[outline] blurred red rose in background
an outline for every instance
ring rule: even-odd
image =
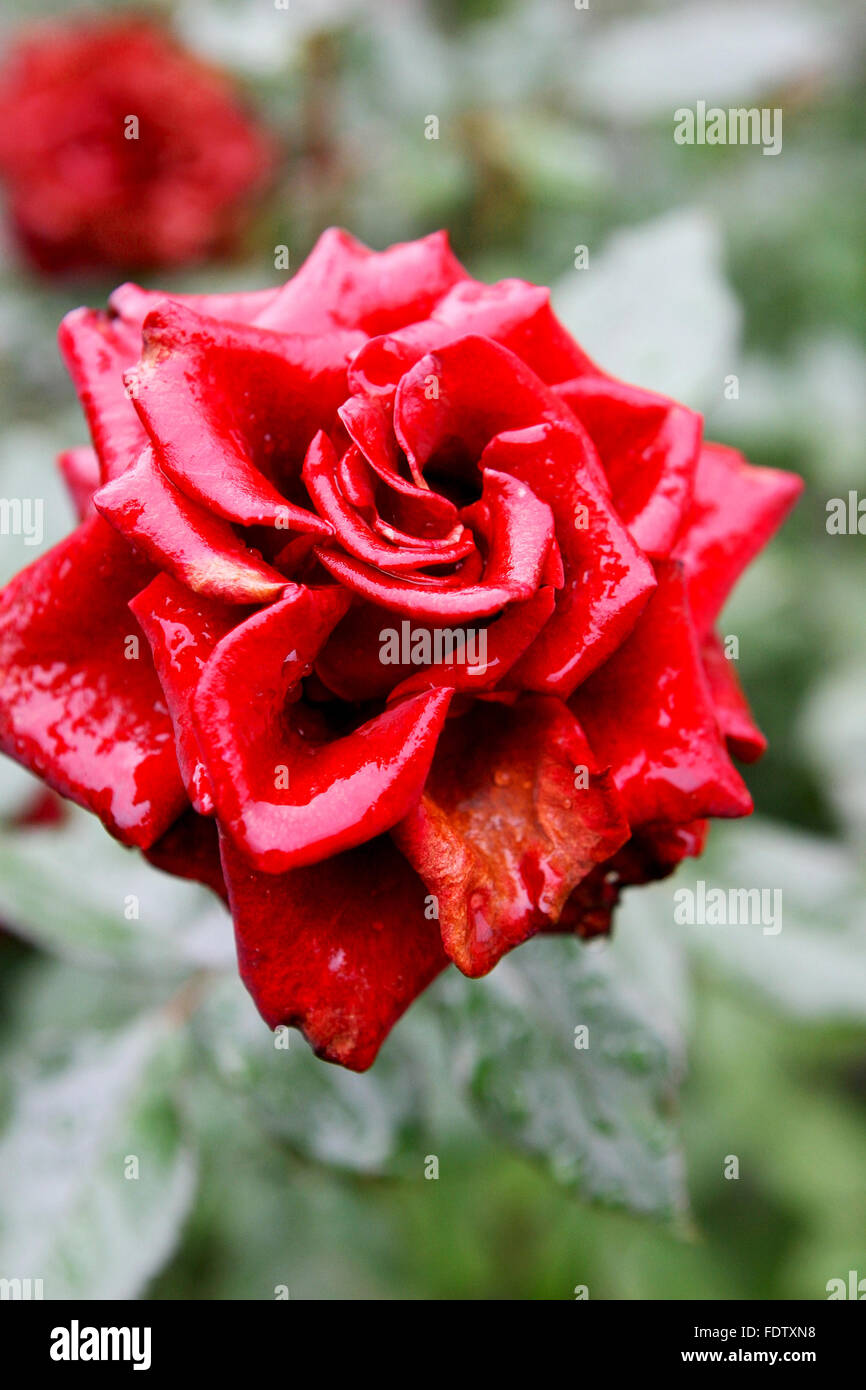
[[[44,24],[23,33],[0,74],[0,175],[7,184],[12,222],[20,245],[37,268],[51,272],[100,267],[168,267],[187,264],[230,249],[243,226],[252,196],[264,186],[274,157],[270,138],[246,113],[229,79],[184,50],[165,31],[139,18]]]

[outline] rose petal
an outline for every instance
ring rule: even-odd
[[[554,930],[572,932],[585,939],[608,934],[611,928],[613,910],[618,905],[623,888],[662,879],[672,874],[685,857],[699,855],[703,851],[708,828],[707,820],[698,820],[682,826],[648,826],[637,832],[607,860],[595,867],[573,890]]]
[[[399,383],[404,374],[428,351],[426,347],[422,350],[402,341],[395,334],[371,338],[354,353],[347,374],[349,389],[352,394],[375,400],[386,410],[392,411]]]
[[[340,407],[338,412],[341,422],[352,440],[362,452],[376,472],[388,481],[398,472],[400,460],[399,452],[388,411],[375,399],[362,394],[352,394]],[[421,476],[414,480],[416,486],[426,486]]]
[[[321,863],[274,876],[255,871],[226,836],[221,837],[223,866],[235,927],[241,976],[268,1026],[299,1026],[318,1056],[360,1072],[369,1067],[396,1020],[447,964],[436,922],[425,917],[425,886],[385,835]]]
[[[348,607],[348,595],[342,590],[295,588],[276,604],[253,615],[219,643],[205,667],[192,703],[201,752],[211,780],[218,817],[256,867],[273,874],[314,862],[368,840],[392,827],[421,792],[452,692],[442,689],[411,698],[342,737],[328,738],[325,732],[303,730],[304,707],[286,708],[288,698],[315,661],[325,640]]]
[[[563,574],[553,616],[505,681],[508,687],[567,696],[624,642],[656,584],[651,564],[636,547],[605,496],[595,485],[593,470],[585,466],[584,436],[567,425],[548,423],[498,435],[485,450],[481,467],[498,469],[525,483],[536,497],[545,500],[553,514]]]
[[[378,605],[356,601],[334,628],[317,657],[314,671],[333,694],[346,701],[361,702],[384,699],[404,676],[409,674],[409,668],[401,665],[382,663],[381,656],[385,632],[393,626],[393,618]]]
[[[211,889],[227,903],[228,895],[222,872],[218,833],[215,821],[190,809],[185,812],[145,854],[146,859],[159,870],[180,878],[198,882]]]
[[[576,691],[569,704],[583,725],[596,756],[613,771],[631,826],[638,827],[658,822],[679,824],[708,816],[738,816],[748,814],[753,806],[748,791],[731,763],[721,739],[699,653],[681,569],[677,562],[657,562],[658,587],[623,647]]]
[[[62,793],[97,814],[119,840],[143,848],[155,843],[187,804],[176,761],[171,723],[147,648],[137,650],[141,639],[127,604],[151,580],[153,572],[104,521],[95,516],[20,574],[0,594],[0,747]]]
[[[709,443],[701,451],[695,481],[694,496],[681,537],[672,554],[683,561],[691,608],[699,638],[708,634],[739,574],[747,567],[787,516],[803,489],[803,480],[792,473],[750,465],[736,450]]]
[[[136,407],[153,441],[158,461],[173,483],[191,499],[226,520],[247,526],[262,525],[327,535],[330,529],[311,509],[286,499],[298,482],[305,452],[317,430],[331,427],[346,393],[345,362],[355,336],[334,333],[321,338],[289,336],[204,318],[168,300],[145,319],[143,358],[129,379]]]
[[[102,312],[82,308],[65,315],[58,332],[58,343],[86,416],[94,447],[99,458],[103,482],[118,476],[137,458],[147,439],[124,383],[123,375],[138,359],[140,348],[140,334],[134,329]]]
[[[488,339],[467,335],[420,359],[401,379],[394,403],[394,429],[405,455],[419,472],[441,471],[473,478],[484,448],[496,434],[550,421],[566,425],[578,433],[580,429],[567,405],[511,352]],[[607,483],[587,438],[584,448],[585,467],[594,473],[598,483],[607,491]],[[429,381],[436,381],[436,391],[430,391]]]
[[[527,597],[538,588],[546,559],[554,540],[554,520],[550,507],[523,482],[492,467],[484,467],[482,497],[479,504],[465,509],[461,517],[471,525],[478,524],[486,544],[486,558],[483,574],[484,584],[512,586]]]
[[[316,546],[318,560],[341,585],[383,608],[425,621],[455,620],[466,621],[498,612],[509,602],[530,597],[525,587],[509,583],[488,585],[468,583],[463,587],[452,585],[435,588],[421,585],[419,578],[413,580],[387,575],[358,560]]]
[[[422,799],[392,833],[396,843],[437,898],[442,941],[448,955],[467,976],[487,973],[503,955],[556,918],[572,890],[593,865],[609,856],[629,834],[609,772],[599,773],[578,722],[558,699],[531,695],[510,708],[478,702],[470,713],[450,721],[442,737]],[[588,785],[575,785],[584,768]]]
[[[498,684],[536,637],[554,610],[555,595],[551,587],[540,588],[527,602],[514,604],[484,629],[485,659],[475,664],[465,661],[443,661],[414,672],[393,689],[390,699],[398,699],[418,691],[438,686],[450,686],[456,691],[471,693],[489,690]],[[476,648],[480,640],[480,634],[474,633]],[[398,671],[407,669],[394,667]]]
[[[369,335],[386,333],[402,325],[427,316],[444,293],[466,274],[450,250],[446,233],[438,232],[416,241],[394,245],[379,254],[372,251],[340,228],[326,229],[301,268],[257,318],[260,325],[286,332],[322,333],[334,327],[360,329]]]
[[[437,636],[442,650],[453,649],[463,633],[469,653],[476,652],[483,636],[476,630],[449,628],[403,619],[397,628],[381,607],[361,602],[355,603],[330,636],[316,662],[315,671],[331,694],[353,703],[387,698],[391,701],[435,687],[446,687],[473,692],[490,689],[502,678],[534,638],[552,611],[554,599],[552,591],[545,587],[524,603],[516,603],[482,630],[486,641],[484,663],[471,664],[465,660],[444,661],[419,668],[413,663],[384,662],[381,653],[395,632],[402,656],[404,642],[410,655],[421,634],[429,634],[431,652],[435,653]]]
[[[92,497],[101,482],[99,459],[92,448],[86,446],[70,449],[61,453],[57,459],[57,465],[67,486],[79,520],[83,520],[92,513]]]
[[[240,542],[231,525],[192,502],[167,479],[155,461],[151,446],[146,446],[132,468],[100,489],[93,500],[98,511],[118,532],[148,556],[157,565],[166,570],[195,592],[227,603],[248,605],[273,601],[285,588],[285,578]]]
[[[472,533],[464,529],[451,545],[431,543],[427,548],[399,548],[381,539],[343,496],[337,481],[338,461],[332,444],[324,433],[320,431],[308,449],[302,476],[308,492],[319,514],[333,529],[335,540],[352,555],[372,565],[396,572],[417,570],[424,567],[457,563],[475,548]]]
[[[148,290],[128,281],[112,292],[108,300],[111,311],[122,320],[140,330],[149,312],[169,298],[201,315],[229,322],[245,324],[253,323],[279,292],[279,286],[255,291],[190,295]]]
[[[638,546],[651,557],[667,557],[677,537],[691,499],[701,440],[702,425],[701,416],[663,397],[602,376],[585,376],[559,385],[556,391],[566,400],[592,438],[611,486],[614,506]]]
[[[586,372],[596,375],[598,371],[551,312],[549,290],[518,279],[507,279],[491,286],[468,278],[456,283],[433,309],[428,318],[391,331],[387,338],[372,339],[354,359],[349,382],[363,383],[387,398],[404,371],[421,357],[469,334],[491,339],[510,350],[546,383],[560,382]],[[398,360],[402,366],[395,376],[394,366]]]
[[[129,542],[195,592],[228,603],[269,603],[285,590],[285,578],[241,542],[227,522],[211,515],[172,485],[154,459],[152,447],[146,446],[133,466],[95,493],[96,510]]]
[[[767,740],[755,723],[732,662],[727,659],[721,641],[712,633],[701,646],[704,670],[708,679],[713,704],[720,729],[725,738],[730,754],[747,763],[757,761],[767,749]]]
[[[400,472],[400,457],[389,414],[376,399],[354,394],[340,407],[339,414],[343,426],[356,447],[348,450],[341,461],[341,468],[357,480],[359,472],[358,454],[362,455],[361,463],[373,471],[383,486],[379,489],[390,518],[400,526],[406,526],[417,536],[448,539],[457,524],[457,508],[449,499],[431,490],[417,467],[410,479]],[[377,497],[374,491],[371,500],[375,502]]]
[[[408,461],[412,477],[405,478],[400,470],[401,460],[389,413],[376,399],[354,394],[339,409],[340,420],[357,448],[344,454],[343,467],[348,463],[354,477],[358,470],[353,465],[357,451],[361,452],[366,462],[384,486],[379,487],[379,502],[388,513],[389,520],[423,538],[450,540],[458,525],[457,508],[448,498],[430,489],[421,472]]]

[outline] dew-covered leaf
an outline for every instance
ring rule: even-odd
[[[360,1075],[317,1059],[298,1031],[279,1028],[271,1034],[238,979],[225,979],[195,1018],[194,1033],[220,1079],[241,1097],[251,1121],[304,1157],[359,1173],[374,1174],[399,1170],[410,1152],[420,1152],[420,1131],[424,1110],[423,1060],[400,1023],[370,1070]]]
[[[102,967],[110,965],[167,977],[186,974],[191,968],[233,968],[235,957],[230,918],[221,904],[208,890],[156,871],[138,853],[124,849],[107,834],[96,818],[70,805],[62,824],[0,832],[0,920],[10,929],[52,953],[79,964]]]
[[[502,1138],[544,1162],[555,1177],[585,1200],[670,1219],[684,1207],[682,1167],[671,1114],[681,1067],[677,1048],[657,1025],[632,982],[620,977],[609,946],[586,946],[574,940],[536,939],[505,960],[484,981],[467,981],[451,976],[436,986],[457,1076],[483,1121]]]
[[[99,1027],[93,1014],[89,1023],[70,1025],[56,1005],[55,975],[63,975],[67,992],[82,984],[76,971],[54,964],[41,967],[53,978],[39,1006],[38,994],[30,997],[33,1008],[5,1068],[0,1143],[0,1277],[42,1281],[43,1298],[134,1299],[173,1251],[194,1192],[196,1164],[174,1093],[180,1041],[176,1019],[167,1010],[153,1010],[119,1026]]]

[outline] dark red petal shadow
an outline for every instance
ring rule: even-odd
[[[335,540],[350,554],[368,564],[394,572],[410,571],[430,566],[455,564],[475,548],[471,533],[463,529],[452,544],[433,543],[424,548],[417,546],[400,548],[384,539],[372,529],[344,495],[338,482],[339,468],[336,452],[327,436],[321,431],[313,440],[307,452],[302,475],[312,502],[320,516],[333,528]]]
[[[179,766],[190,801],[201,815],[212,815],[214,807],[208,777],[202,761],[190,711],[192,699],[205,665],[218,642],[249,615],[249,611],[228,606],[197,596],[166,574],[159,574],[129,605],[147,638],[174,728]]]
[[[558,922],[551,930],[572,932],[584,939],[610,933],[613,913],[625,888],[662,879],[672,874],[685,857],[700,855],[704,849],[709,823],[705,820],[697,820],[681,826],[647,826],[634,834],[611,858],[596,866],[575,888],[565,906]]]
[[[209,888],[227,903],[228,895],[222,872],[217,825],[213,819],[198,814],[189,808],[150,848],[144,851],[145,857],[153,866],[176,877],[200,883]]]
[[[694,631],[681,567],[674,561],[661,561],[655,566],[659,585],[624,646],[572,696],[569,704],[581,722],[599,762],[611,767],[632,828],[657,822],[679,824],[710,816],[732,817],[748,814],[753,807],[748,791],[730,761],[718,727]]]
[[[254,614],[217,645],[205,668],[192,701],[201,755],[210,777],[218,818],[256,867],[273,874],[309,864],[370,839],[393,826],[420,794],[453,691],[438,690],[415,696],[391,708],[342,737],[328,737],[301,704],[288,703],[309,671],[328,635],[346,611],[350,597],[337,588],[292,588],[281,601]]]
[[[442,661],[413,672],[404,667],[397,668],[405,677],[393,690],[389,698],[398,699],[412,693],[436,686],[450,686],[456,691],[469,694],[490,690],[499,683],[534,640],[553,612],[555,596],[552,587],[541,587],[529,600],[511,606],[486,627],[486,651],[484,659],[473,664],[465,660]],[[481,635],[475,633],[476,648]]]

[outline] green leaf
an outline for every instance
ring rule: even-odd
[[[684,1209],[682,1167],[670,1114],[680,1070],[679,1050],[657,1025],[633,985],[620,972],[609,946],[586,946],[573,940],[535,939],[504,961],[483,982],[447,977],[438,988],[457,1075],[482,1120],[502,1138],[542,1160],[556,1178],[585,1200],[668,1219]],[[580,1027],[587,1027],[587,1047],[577,1047]]]
[[[153,1011],[120,1028],[68,1027],[57,1012],[47,1015],[38,1006],[4,1079],[4,1122],[0,1135],[0,1277],[42,1280],[44,1298],[128,1299],[137,1297],[174,1248],[195,1189],[195,1163],[173,1092],[180,1044],[176,1019],[169,1010]],[[88,987],[75,971],[53,965],[45,968],[50,984],[44,1000],[56,1000],[58,974],[67,992]]]
[[[603,142],[589,130],[581,130],[577,140],[573,124],[537,113],[529,114],[524,110],[502,113],[499,128],[508,143],[509,166],[532,196],[540,198],[586,198],[608,188],[612,180],[612,172]]]
[[[698,410],[722,396],[725,375],[735,370],[740,309],[723,276],[720,238],[712,218],[695,208],[678,211],[613,235],[598,254],[591,246],[588,268],[571,271],[553,286],[553,306],[582,347],[606,370],[646,388],[658,390]]]
[[[65,823],[19,831],[0,831],[0,918],[8,927],[48,951],[83,966],[112,966],[163,977],[180,977],[194,968],[233,968],[235,957],[231,925],[226,911],[207,889],[172,878],[151,867],[139,854],[124,849],[107,834],[96,818],[70,805]]]
[[[225,1085],[240,1096],[250,1119],[297,1154],[322,1163],[364,1174],[395,1172],[413,1149],[415,1168],[420,1171],[419,1136],[424,1109],[423,1062],[400,1024],[370,1071],[359,1075],[317,1059],[296,1030],[280,1030],[272,1034],[259,1016],[240,982],[233,978],[222,981],[193,1021],[193,1033],[206,1052],[212,1067]]]
[[[735,24],[726,5],[676,6],[660,12],[625,18],[594,30],[584,61],[574,77],[588,107],[617,122],[630,121],[639,123],[654,116],[670,118],[678,106],[702,96],[709,104],[750,105],[756,98],[778,92],[837,60],[842,48],[834,41],[829,13],[789,3],[782,10],[774,0],[764,0],[739,9]]]

